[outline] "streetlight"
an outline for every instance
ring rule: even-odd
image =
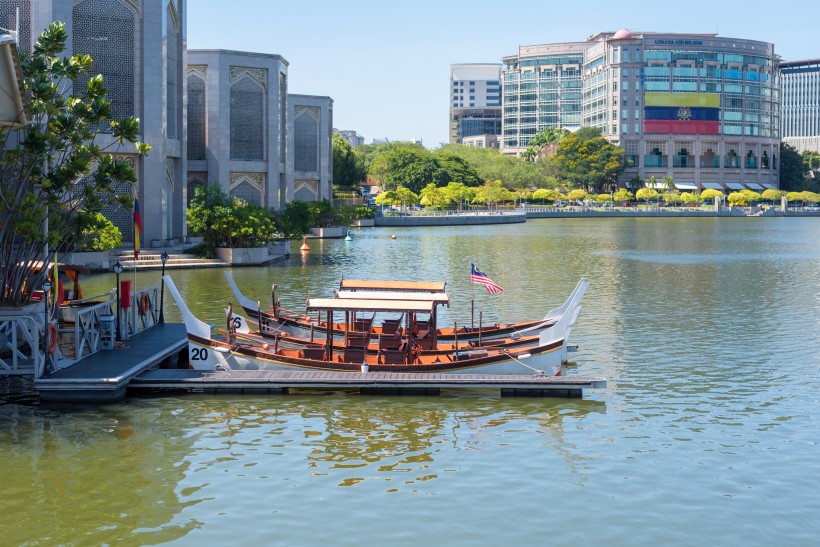
[[[46,279],[42,285],[44,308],[44,364],[48,357],[48,350],[50,342],[49,337],[49,295],[53,284]]]
[[[115,332],[115,339],[119,342],[121,339],[121,321],[120,298],[121,298],[120,291],[120,284],[119,277],[122,272],[123,268],[122,264],[118,261],[113,265],[113,270],[116,276],[116,310],[117,322]]]
[[[165,269],[167,261],[169,256],[165,249],[161,255],[162,269],[161,287],[160,300],[160,304],[159,323],[164,325],[164,283]]]

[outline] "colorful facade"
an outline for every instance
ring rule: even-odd
[[[551,126],[574,130],[582,126],[599,127],[606,138],[625,149],[628,165],[621,183],[636,179],[673,177],[680,190],[711,188],[726,190],[775,188],[779,183],[780,101],[780,68],[773,44],[758,41],[720,37],[715,34],[682,34],[636,33],[624,30],[613,33],[600,33],[583,42],[519,47],[518,55],[504,58],[503,146],[506,153],[522,153],[535,133]]]

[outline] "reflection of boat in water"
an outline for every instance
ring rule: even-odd
[[[449,373],[520,374],[527,370],[542,374],[553,375],[558,373],[565,354],[565,336],[570,331],[577,313],[565,313],[551,326],[540,331],[537,341],[530,345],[511,348],[482,347],[445,354],[425,354],[411,338],[405,349],[383,350],[376,355],[369,355],[366,350],[370,335],[367,330],[364,338],[357,338],[358,345],[350,344],[350,318],[357,314],[386,312],[410,317],[420,313],[431,315],[436,304],[428,300],[408,300],[308,299],[307,310],[327,313],[328,337],[324,343],[296,349],[249,341],[239,342],[231,336],[227,341],[213,339],[210,326],[198,320],[189,310],[170,277],[166,276],[165,281],[181,312],[188,332],[189,348],[189,361],[192,367],[199,370],[236,369],[351,371],[369,370],[374,372]],[[343,312],[346,318],[343,326],[346,344],[341,352],[334,351],[333,337],[334,333],[334,313]]]
[[[400,299],[409,297],[396,295],[415,293],[424,295],[436,304],[432,310],[429,321],[416,320],[411,326],[415,335],[427,332],[432,340],[466,340],[510,336],[514,337],[552,327],[563,315],[574,315],[588,286],[588,281],[582,278],[562,306],[548,311],[543,319],[513,323],[500,323],[470,327],[440,328],[436,321],[436,306],[444,304],[449,305],[449,298],[444,291],[445,283],[435,282],[385,281],[371,280],[342,280],[336,297],[351,299]],[[327,335],[328,323],[309,315],[281,308],[275,296],[275,284],[272,289],[272,302],[271,311],[263,311],[260,305],[245,296],[236,285],[229,272],[225,272],[225,276],[237,300],[249,317],[263,326],[262,330],[283,331],[297,335],[306,333]],[[353,320],[353,331],[368,331],[372,335],[389,334],[395,330],[396,319],[384,321],[378,326],[365,319]],[[329,325],[332,330],[339,332],[344,328],[342,324]],[[394,296],[386,296],[389,292]]]

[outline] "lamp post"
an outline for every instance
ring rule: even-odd
[[[160,300],[160,304],[159,323],[164,325],[164,283],[165,269],[167,261],[169,256],[165,249],[161,255],[162,269],[161,287]]]
[[[50,342],[49,337],[49,295],[53,284],[47,280],[45,280],[42,285],[44,308],[44,335],[43,339],[44,343],[44,364],[48,357],[48,350]]]
[[[122,272],[123,267],[119,260],[114,264],[113,268],[116,278],[116,320],[117,322],[115,332],[115,339],[118,341],[122,340],[120,331],[121,329],[120,290],[120,284],[119,277]]]

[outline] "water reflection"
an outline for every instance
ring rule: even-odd
[[[3,531],[3,543],[8,545],[51,544],[98,545],[121,541],[139,544],[150,544],[170,541],[183,536],[199,524],[193,520],[168,526],[169,519],[190,504],[180,501],[176,488],[186,473],[185,457],[194,442],[194,437],[184,435],[169,422],[169,408],[149,407],[135,413],[124,407],[54,409],[8,404],[0,407],[0,458],[4,463],[0,474],[6,507],[0,514],[0,527]]]

